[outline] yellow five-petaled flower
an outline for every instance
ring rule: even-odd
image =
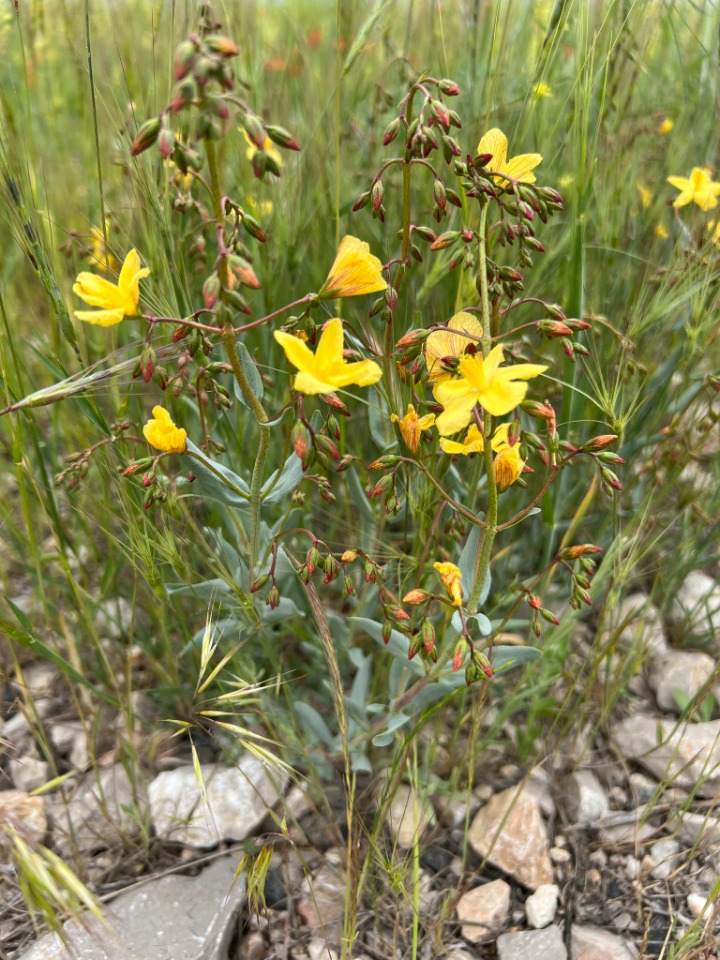
[[[274,337],[284,350],[288,361],[300,371],[295,377],[293,389],[308,395],[333,393],[338,389],[354,384],[360,386],[368,386],[377,382],[382,376],[382,370],[374,361],[366,360],[355,362],[347,362],[343,356],[344,335],[342,321],[337,317],[327,323],[321,335],[314,355],[301,339],[291,334],[278,331],[274,331]]]
[[[443,584],[454,606],[461,606],[463,597],[463,589],[460,581],[462,576],[459,567],[452,563],[448,562],[434,562],[434,568],[438,573]]]
[[[321,298],[333,299],[383,291],[387,289],[387,284],[382,275],[382,265],[380,259],[370,253],[369,244],[348,234],[341,241],[336,257],[325,282],[319,293]]]
[[[712,180],[709,169],[694,167],[689,178],[671,176],[667,178],[669,183],[681,192],[672,205],[677,208],[693,202],[705,211],[715,208],[718,203],[717,197],[720,193],[720,184]]]
[[[508,181],[500,175],[504,174],[513,179],[522,183],[533,183],[537,179],[532,171],[543,159],[539,153],[518,155],[507,161],[508,140],[504,133],[496,127],[484,134],[477,147],[476,155],[491,154],[492,158],[488,163],[488,170],[499,178],[501,185],[505,185]]]
[[[417,452],[420,442],[422,432],[431,428],[435,422],[435,414],[427,414],[421,417],[418,416],[413,404],[409,404],[405,416],[402,418],[395,414],[391,414],[391,421],[399,424],[399,428],[404,441],[408,447],[413,453]]]
[[[127,255],[121,269],[117,285],[90,272],[80,272],[73,287],[73,292],[90,305],[101,309],[94,311],[75,311],[75,316],[80,320],[105,327],[119,323],[126,316],[133,316],[138,313],[139,293],[139,281],[150,274],[149,268],[141,268],[140,258],[136,250],[132,249]]]
[[[164,452],[175,453],[183,453],[186,449],[187,434],[185,429],[176,426],[167,410],[160,405],[156,405],[153,409],[153,417],[143,426],[143,433],[146,439],[153,447]]]
[[[473,407],[478,403],[492,416],[502,416],[510,412],[525,398],[529,386],[522,382],[540,375],[547,369],[544,365],[524,363],[500,369],[503,359],[502,345],[497,344],[484,359],[478,355],[461,357],[458,366],[459,378],[444,381],[435,387],[435,396],[445,409],[435,422],[441,436],[451,435],[467,427],[471,420]]]

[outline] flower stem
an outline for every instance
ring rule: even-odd
[[[475,612],[489,572],[491,555],[497,528],[498,494],[494,473],[492,449],[490,440],[492,432],[492,416],[485,411],[483,426],[485,438],[484,449],[484,458],[487,480],[488,502],[483,533],[478,553],[475,559],[473,581],[467,607],[470,614]],[[483,334],[482,345],[483,357],[487,357],[492,347],[492,338],[486,262],[488,202],[482,208],[480,217],[478,249],[478,269],[480,284]]]
[[[236,380],[260,427],[260,434],[250,487],[250,542],[249,569],[250,581],[254,579],[254,570],[257,556],[261,517],[262,488],[265,464],[270,443],[270,428],[264,425],[269,419],[260,400],[253,390],[238,356],[235,341],[235,333],[232,323],[228,320],[222,324],[222,337],[225,350]],[[222,231],[224,218],[220,178],[215,143],[212,138],[206,138],[206,151],[209,169],[214,213],[218,230]],[[218,275],[223,291],[229,287],[229,272],[227,254],[221,249],[218,262]]]

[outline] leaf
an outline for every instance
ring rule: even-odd
[[[542,512],[540,507],[535,506],[531,508],[528,512],[518,519],[512,523],[510,523],[503,529],[509,529],[517,524],[522,522],[528,518]]]
[[[302,461],[293,451],[281,468],[279,479],[274,476],[269,479],[264,486],[261,494],[264,503],[270,503],[277,502],[283,499],[297,487],[303,478]],[[266,496],[265,490],[269,491]]]
[[[265,605],[259,608],[262,621],[267,625],[272,625],[288,619],[292,617],[305,617],[305,613],[298,608],[292,599],[285,597],[281,597],[278,605],[274,610]]]
[[[215,578],[194,584],[174,583],[166,583],[165,587],[169,596],[193,596],[201,600],[210,601],[217,599],[218,596],[233,596],[234,594],[232,590],[225,581],[219,578]]]
[[[249,488],[245,481],[231,470],[218,462],[209,460],[201,450],[190,441],[187,441],[187,450],[193,455],[191,470],[196,479],[191,484],[184,478],[180,477],[177,481],[179,487],[186,488],[190,486],[189,492],[195,492],[208,498],[217,500],[229,506],[241,508],[248,508]]]
[[[491,661],[494,674],[514,667],[537,660],[542,656],[542,652],[538,648],[523,646],[500,645],[492,647],[492,652]]]
[[[489,636],[492,632],[492,624],[488,617],[482,613],[475,614],[466,616],[466,623],[469,629],[472,627],[473,621],[476,623],[479,635],[484,637]],[[455,611],[450,622],[452,626],[457,632],[459,636],[462,632],[462,623],[459,612]]]
[[[253,391],[260,401],[263,399],[264,389],[262,378],[246,347],[241,341],[236,341],[236,348],[243,371]],[[234,393],[237,399],[245,406],[250,407],[237,381],[237,379],[233,378]]]
[[[393,742],[395,732],[407,724],[411,718],[408,714],[398,713],[390,719],[385,729],[373,737],[372,742],[375,746],[383,747],[388,745]]]
[[[389,452],[397,443],[394,437],[390,436],[387,428],[390,421],[385,402],[379,391],[375,388],[371,388],[368,409],[368,419],[370,434],[377,446],[385,453]]]
[[[295,702],[294,709],[300,721],[306,730],[317,740],[324,744],[329,749],[335,749],[335,738],[330,731],[324,719],[315,708],[304,702]]]

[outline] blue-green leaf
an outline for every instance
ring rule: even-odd
[[[499,645],[492,648],[492,652],[491,661],[494,673],[537,660],[542,656],[542,652],[538,648],[523,646]]]
[[[236,341],[236,347],[237,351],[243,371],[253,391],[260,401],[262,399],[264,392],[263,382],[261,376],[246,347],[241,341]],[[250,407],[236,379],[233,379],[234,393],[238,400],[247,407]]]
[[[187,488],[190,492],[197,493],[208,498],[217,500],[229,506],[247,508],[248,504],[249,488],[244,480],[228,468],[216,461],[211,461],[193,442],[187,441],[187,450],[193,455],[191,470],[196,479],[191,484],[183,477],[178,478],[178,486]]]

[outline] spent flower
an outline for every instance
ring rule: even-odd
[[[152,410],[153,417],[143,426],[143,433],[149,444],[160,451],[172,453],[183,453],[186,449],[187,434],[185,429],[178,428],[173,421],[168,411],[160,405],[156,405]]]
[[[428,378],[431,383],[439,383],[450,378],[451,374],[443,365],[443,361],[450,358],[455,359],[459,358],[469,347],[478,346],[478,340],[482,338],[483,332],[482,326],[474,316],[467,312],[459,312],[450,319],[445,329],[433,331],[427,338],[425,349],[426,363],[428,371]],[[463,332],[471,335],[464,337]]]
[[[463,590],[461,582],[462,575],[458,566],[449,562],[435,562],[433,566],[438,573],[443,584],[454,606],[462,606]]]
[[[422,432],[431,428],[435,423],[435,414],[427,414],[421,417],[418,416],[413,404],[409,404],[405,416],[402,418],[395,414],[391,414],[391,421],[399,424],[399,428],[404,441],[412,453],[416,453],[419,446]]]

